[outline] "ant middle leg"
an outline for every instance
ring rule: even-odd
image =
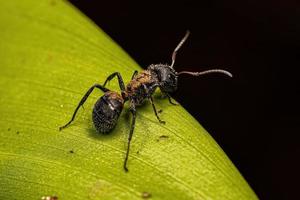
[[[125,172],[128,172],[127,164],[130,148],[131,141],[133,134],[135,126],[136,114],[136,109],[134,103],[131,102],[130,111],[132,114],[132,120],[130,130],[129,137],[128,135],[127,149],[124,161],[124,165],[123,165]]]
[[[125,87],[124,82],[120,73],[119,72],[116,72],[112,73],[112,74],[108,76],[103,85],[105,87],[107,83],[111,80],[116,76],[117,76],[119,84],[119,86],[121,90],[121,91],[125,91]]]
[[[154,102],[152,96],[150,96],[149,99],[151,103],[155,114],[160,123],[165,124],[166,122],[160,119],[158,115],[158,113],[154,104]]]
[[[138,72],[139,71],[135,70],[131,78],[132,81],[138,73]]]
[[[82,105],[83,107],[83,105],[95,87],[96,88],[97,88],[103,91],[104,92],[106,92],[110,90],[108,89],[103,86],[99,84],[96,84],[94,85],[88,90],[79,103],[74,112],[70,121],[63,126],[59,127],[59,129],[60,131],[65,128],[69,125],[70,125],[73,120],[74,122],[75,117],[77,113],[77,112]]]

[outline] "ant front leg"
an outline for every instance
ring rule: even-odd
[[[124,162],[124,168],[125,172],[128,172],[127,164],[130,148],[131,141],[133,134],[135,126],[136,114],[136,110],[135,106],[133,102],[131,102],[130,111],[132,114],[132,120],[131,124],[130,131],[128,139],[127,148],[126,154]]]
[[[168,98],[170,104],[175,105],[180,105],[178,104],[173,102],[169,94],[167,92],[166,95]]]
[[[110,91],[108,89],[103,86],[99,84],[96,84],[92,86],[86,93],[83,97],[78,105],[75,110],[70,121],[66,124],[63,126],[59,127],[59,129],[60,131],[65,128],[70,124],[71,124],[72,121],[74,121],[76,115],[78,110],[81,107],[79,106],[83,106],[83,105],[95,87],[96,88],[97,88],[103,91],[104,92]]]
[[[107,83],[111,80],[116,76],[117,76],[119,84],[119,86],[122,92],[125,91],[125,87],[124,82],[120,73],[118,72],[114,72],[114,73],[108,76],[103,85],[105,87]]]
[[[155,105],[154,104],[154,102],[152,96],[150,96],[149,99],[151,103],[155,114],[160,123],[164,124],[167,123],[159,118]]]

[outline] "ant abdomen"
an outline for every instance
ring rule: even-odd
[[[111,131],[115,126],[122,111],[124,103],[122,96],[115,92],[110,91],[108,92],[107,92],[95,103],[92,115],[93,122],[95,127],[98,132],[103,133],[107,133]]]

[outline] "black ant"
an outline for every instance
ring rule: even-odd
[[[136,71],[133,74],[131,80],[126,87],[120,73],[116,72],[107,77],[107,78],[103,85],[97,84],[93,85],[85,94],[76,108],[70,121],[58,129],[61,130],[69,125],[74,119],[78,110],[84,103],[95,87],[106,93],[101,97],[98,100],[95,104],[93,110],[92,117],[94,125],[97,131],[103,133],[108,133],[114,128],[121,113],[125,102],[129,100],[130,106],[130,111],[132,114],[132,118],[125,159],[124,162],[124,170],[128,172],[127,163],[130,147],[130,143],[132,138],[135,125],[136,115],[136,107],[142,104],[145,99],[148,99],[152,105],[155,115],[159,122],[164,124],[166,123],[159,118],[152,96],[156,88],[160,88],[161,92],[167,96],[171,104],[176,105],[171,99],[169,93],[175,92],[177,90],[178,76],[182,74],[187,74],[195,76],[198,76],[211,73],[221,73],[231,77],[233,76],[230,72],[220,69],[213,69],[200,72],[192,72],[186,71],[176,72],[173,67],[174,65],[177,52],[189,36],[190,32],[188,30],[173,52],[171,65],[165,64],[151,64],[147,69],[140,72]],[[104,86],[115,77],[118,77],[119,86],[122,94],[109,90]]]

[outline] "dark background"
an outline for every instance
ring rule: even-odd
[[[300,1],[293,0],[241,1],[237,0],[219,1],[210,0],[200,1],[132,1],[120,0],[98,1],[70,1],[94,21],[132,56],[143,67],[153,63],[170,63],[171,53],[188,28],[191,32],[191,36],[178,54],[175,66],[177,71],[186,70],[199,71],[216,67],[230,70],[234,75],[233,80],[222,75],[214,74],[199,78],[184,76],[180,78],[178,92],[172,96],[184,106],[211,134],[237,167],[254,190],[261,199],[298,199],[298,193],[300,164],[299,163],[300,151],[298,135],[300,134],[299,77],[300,59]]]

